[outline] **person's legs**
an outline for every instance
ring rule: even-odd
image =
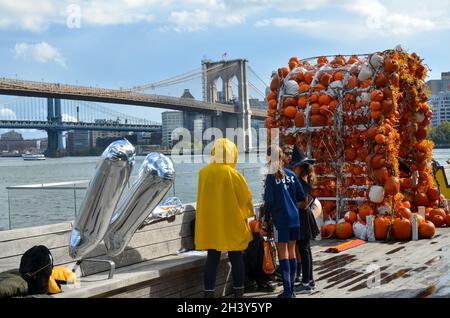
[[[294,290],[295,278],[297,270],[296,268],[297,266],[297,261],[295,255],[296,255],[295,251],[296,247],[296,241],[294,240],[292,240],[288,242],[289,261],[290,269],[290,276],[291,288],[292,292]]]
[[[296,244],[296,250],[297,268],[295,282],[301,282],[300,277],[301,279],[301,275],[302,267],[301,258],[299,250],[299,242],[297,239]]]
[[[204,269],[204,283],[205,297],[211,297],[211,295],[214,295],[216,278],[217,268],[218,264],[219,264],[221,252],[220,251],[212,250],[208,250],[207,257]]]
[[[283,282],[283,287],[284,291],[283,294],[284,296],[288,296],[292,294],[290,275],[290,265],[288,257],[289,256],[288,249],[288,243],[286,242],[277,242],[276,245],[280,266],[281,274]]]
[[[302,283],[298,286],[296,287],[295,291],[301,293],[306,293],[311,291],[311,288],[309,286],[309,282],[310,280],[309,275],[310,271],[309,266],[310,266],[309,262],[310,258],[308,254],[309,254],[309,250],[307,248],[308,244],[308,240],[300,240],[299,243],[299,251],[301,256],[302,262]]]
[[[308,244],[307,246],[309,253],[309,261],[310,267],[309,265],[310,270],[309,281],[310,286],[313,288],[315,287],[315,282],[313,276],[313,261],[311,248],[310,244],[310,240],[308,240]]]
[[[242,251],[228,251],[228,257],[231,263],[232,267],[233,286],[234,292],[236,298],[242,298],[244,289],[245,271],[244,264],[242,255]]]

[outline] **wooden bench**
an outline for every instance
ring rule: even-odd
[[[111,258],[106,255],[106,249],[103,243],[84,258],[113,260],[116,265],[116,271],[113,279],[108,279],[108,265],[102,263],[84,262],[80,265],[84,277],[78,277],[77,285],[71,286],[63,286],[63,292],[52,297],[201,297],[203,290],[203,268],[206,253],[188,251],[193,249],[193,235],[191,227],[191,222],[195,215],[195,207],[191,205],[186,205],[185,213],[177,216],[173,222],[163,221],[149,225],[136,232],[124,252],[116,257]],[[19,267],[21,257],[25,251],[35,245],[44,245],[49,248],[54,258],[55,266],[64,266],[72,269],[76,262],[68,254],[69,239],[73,223],[63,223],[51,225],[5,231],[0,231],[0,272]],[[223,253],[217,276],[216,289],[217,295],[227,295],[231,293],[231,280],[230,267],[227,261],[226,253]]]

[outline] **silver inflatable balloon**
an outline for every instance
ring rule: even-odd
[[[151,211],[159,204],[171,187],[174,181],[175,173],[171,160],[167,157],[159,153],[153,152],[146,157],[140,168],[139,175],[137,179],[129,189],[124,194],[120,200],[114,213],[110,226],[104,239],[108,255],[115,256],[121,253],[125,248],[133,235],[146,218],[150,210]]]
[[[112,143],[106,148],[97,164],[95,174],[93,178],[90,182],[73,227],[70,239],[69,253],[72,258],[77,258],[82,257],[94,249],[100,243],[107,231],[114,211],[123,191],[126,187],[134,164],[135,150],[132,144],[128,140],[124,139]]]

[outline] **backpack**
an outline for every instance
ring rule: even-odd
[[[21,258],[19,271],[22,277],[28,283],[28,295],[41,294],[47,294],[48,290],[49,282],[53,267],[53,258],[49,249],[42,245],[35,246],[26,251]]]

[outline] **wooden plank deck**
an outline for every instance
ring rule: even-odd
[[[336,254],[322,252],[329,247],[342,243],[337,240],[328,240],[316,241],[312,243],[314,266],[314,277],[317,286],[315,291],[308,295],[297,295],[296,298],[322,298],[326,297],[341,298],[355,298],[364,297],[383,298],[450,297],[450,228],[438,228],[434,238],[430,240],[425,240],[402,242],[370,242]],[[282,290],[281,282],[274,293],[246,293],[244,297],[255,298],[269,298],[276,297]],[[379,285],[377,288],[373,278],[375,271],[366,272],[371,268],[379,268]]]

